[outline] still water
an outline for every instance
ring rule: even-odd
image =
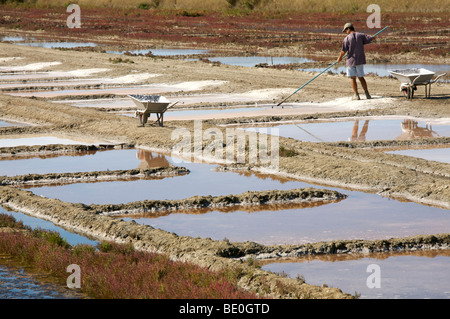
[[[39,229],[57,232],[71,245],[74,246],[80,244],[86,244],[95,246],[98,242],[98,241],[90,239],[84,236],[74,233],[63,228],[55,225],[51,222],[19,212],[8,210],[0,206],[0,214],[5,214],[13,216],[17,221],[22,221],[24,225],[32,228],[33,229]]]
[[[139,54],[145,55],[150,53],[156,56],[165,56],[192,55],[205,54],[209,51],[207,50],[193,49],[140,49],[136,50],[131,50],[125,51],[127,50],[119,51],[106,51],[106,53],[112,54],[116,54],[121,55],[127,52],[131,53],[132,54],[141,55]]]
[[[281,65],[285,64],[300,63],[311,62],[314,61],[306,58],[298,57],[282,57],[260,56],[233,56],[229,57],[214,57],[208,58],[210,61],[217,62],[228,65],[241,66],[250,67],[254,67],[254,66],[262,63],[266,63],[269,65]]]
[[[446,163],[450,163],[450,148],[435,148],[433,149],[413,149],[405,150],[389,151],[385,153],[388,153],[402,155],[420,158],[427,160],[441,162]]]
[[[361,142],[377,140],[406,140],[439,137],[450,137],[450,125],[437,123],[431,124],[423,120],[415,119],[392,119],[370,118],[356,118],[352,119],[325,122],[323,121],[315,121],[273,126],[272,128],[278,128],[280,136],[308,142]],[[264,127],[258,126],[254,128],[248,128],[248,130],[255,130],[259,132],[263,132],[268,128]]]
[[[0,299],[79,299],[84,297],[76,291],[69,289],[61,284],[57,284],[48,278],[48,276],[41,274],[36,274],[28,269],[30,267],[24,267],[14,262],[9,261],[7,257],[0,254]],[[95,246],[98,242],[77,234],[73,233],[53,224],[53,223],[15,211],[5,209],[0,206],[0,214],[5,214],[13,216],[18,221],[22,221],[25,226],[29,226],[33,229],[40,229],[57,232],[71,245],[86,244]]]
[[[381,254],[373,254],[366,256],[341,256],[314,257],[274,262],[264,265],[262,269],[285,274],[291,278],[302,277],[308,284],[319,285],[325,284],[331,287],[336,287],[349,294],[359,294],[361,299],[450,299],[450,250],[439,251]]]
[[[42,275],[32,274],[24,267],[18,266],[5,265],[0,257],[0,299],[83,299],[84,297],[80,294],[76,292],[50,281]]]
[[[28,126],[27,124],[15,122],[7,121],[0,120],[0,127],[17,127]]]

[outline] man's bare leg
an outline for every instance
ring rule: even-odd
[[[351,99],[355,100],[359,100],[360,98],[359,99],[358,88],[356,78],[357,77],[353,76],[351,78],[351,82],[354,93],[354,97]]]
[[[371,97],[368,91],[368,89],[367,84],[364,77],[360,77],[358,78],[363,88],[367,99],[370,99]],[[356,80],[355,81],[356,83]]]

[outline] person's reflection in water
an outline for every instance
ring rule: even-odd
[[[145,150],[139,149],[136,154],[136,157],[141,161],[138,167],[140,169],[145,169],[157,167],[169,167],[170,165],[169,161],[168,161],[164,155]]]
[[[369,120],[365,120],[363,127],[358,137],[359,124],[359,120],[356,120],[353,127],[352,136],[350,139],[350,141],[355,142],[362,142],[366,141],[366,134],[368,130]]]

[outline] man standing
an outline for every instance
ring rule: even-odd
[[[354,26],[350,23],[346,23],[343,30],[347,35],[343,42],[341,52],[337,60],[339,63],[347,52],[347,59],[346,63],[347,75],[351,80],[352,87],[354,92],[353,100],[360,100],[356,78],[357,76],[364,90],[367,99],[372,99],[368,91],[367,84],[364,78],[364,64],[366,64],[366,59],[364,49],[364,45],[372,42],[373,37],[359,32],[355,32]]]

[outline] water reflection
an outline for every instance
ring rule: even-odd
[[[144,219],[148,219],[157,218],[174,214],[182,214],[201,215],[213,212],[228,213],[242,212],[251,213],[255,213],[267,211],[271,211],[274,212],[279,211],[301,209],[317,207],[333,203],[337,203],[345,199],[337,199],[339,200],[319,201],[315,201],[296,203],[263,204],[261,205],[237,206],[206,208],[200,208],[181,210],[173,211],[169,210],[165,211],[148,212],[136,214],[116,215],[114,216],[126,220],[135,220],[143,219],[143,223],[145,223]]]
[[[157,153],[152,152],[147,150],[140,149],[136,152],[136,156],[140,161],[140,163],[137,168],[144,169],[159,167],[170,167],[171,165],[164,155]]]
[[[432,126],[427,123],[426,122],[425,127],[420,127],[418,121],[405,119],[401,124],[402,134],[396,138],[399,140],[406,140],[420,138],[428,138],[439,137],[439,134],[432,129]]]
[[[12,156],[0,158],[0,175],[10,176],[30,174],[65,173],[81,172],[115,170],[126,170],[138,168],[167,167],[171,165],[167,160],[164,155],[148,151],[132,149],[119,149],[115,150],[92,151],[61,154],[35,155],[25,156]]]
[[[356,120],[353,127],[352,136],[350,140],[351,141],[361,142],[366,141],[366,134],[368,130],[369,120],[365,120],[364,123],[363,127],[361,131],[358,136],[358,132],[359,120]]]
[[[260,64],[275,65],[290,64],[299,63],[312,62],[314,61],[306,58],[296,57],[283,57],[261,56],[232,56],[230,57],[213,57],[209,58],[210,61],[215,62],[219,62],[223,64],[238,66],[253,67]]]
[[[359,142],[375,140],[407,140],[425,138],[432,138],[442,136],[450,136],[450,125],[435,125],[434,129],[431,125],[426,122],[413,119],[406,119],[402,120],[394,119],[378,119],[358,118],[354,120],[347,120],[326,122],[320,121],[311,121],[302,123],[271,126],[279,129],[280,136],[310,142],[339,142],[346,141]],[[247,130],[252,130],[263,131],[268,127],[257,127],[247,128]],[[362,125],[360,130],[361,121]]]
[[[122,55],[128,53],[135,55],[144,55],[167,56],[175,56],[194,55],[205,54],[209,52],[208,50],[194,49],[187,49],[184,48],[180,49],[141,49],[133,50],[111,51],[105,51],[109,54],[113,54]]]
[[[419,121],[409,119],[405,119],[400,125],[402,134],[395,138],[397,140],[407,140],[424,138],[428,138],[439,137],[439,134],[435,132],[432,128],[432,126],[425,122],[425,127],[419,126]],[[351,138],[349,138],[349,141],[356,142],[362,142],[366,141],[366,136],[369,126],[369,120],[365,120],[361,131],[358,134],[359,126],[359,120],[355,120],[354,124]]]
[[[229,214],[225,214],[217,209],[199,214],[166,214],[157,217],[125,217],[124,220],[134,220],[140,224],[147,225],[183,236],[210,238],[220,240],[226,238],[232,241],[253,241],[264,245],[281,244],[297,244],[346,239],[363,239],[368,240],[385,239],[395,237],[405,237],[422,234],[446,233],[450,227],[450,216],[445,209],[426,206],[408,202],[402,202],[381,197],[379,195],[339,190],[350,196],[344,200],[333,202],[326,205],[276,210],[271,207],[250,213],[241,207]]]

